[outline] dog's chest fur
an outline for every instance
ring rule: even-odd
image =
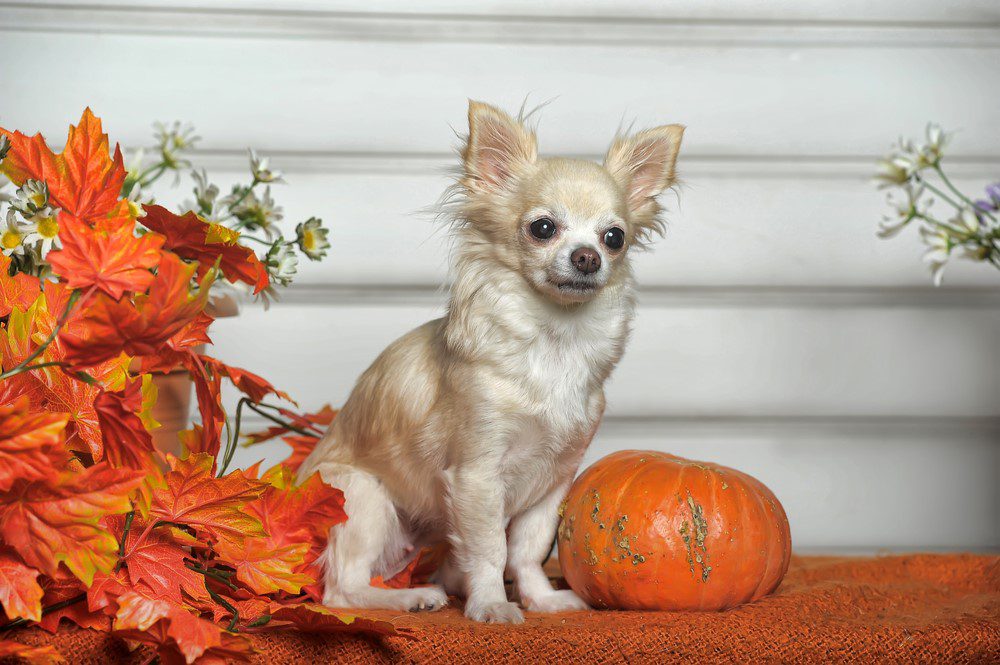
[[[634,310],[630,284],[623,284],[617,289],[610,289],[591,302],[576,308],[557,307],[521,289],[505,289],[503,284],[493,284],[480,290],[461,312],[452,311],[451,325],[462,326],[460,338],[467,345],[463,353],[485,371],[480,388],[492,414],[503,413],[509,433],[500,471],[508,498],[508,510],[513,513],[537,500],[555,484],[574,472],[603,409],[603,384],[622,355]]]

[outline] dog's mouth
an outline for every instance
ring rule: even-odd
[[[574,280],[558,281],[550,280],[550,283],[554,285],[560,292],[577,293],[591,293],[595,291],[599,288],[599,284],[592,282]]]

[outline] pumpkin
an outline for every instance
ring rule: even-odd
[[[562,517],[557,536],[560,568],[570,587],[593,607],[638,610],[721,610],[756,600],[776,590],[788,568],[791,550],[789,525],[784,510],[773,493],[758,480],[737,470],[653,451],[622,451],[607,456],[589,467],[573,484],[561,508]]]

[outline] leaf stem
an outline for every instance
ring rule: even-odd
[[[237,626],[239,619],[239,612],[234,606],[224,599],[221,595],[209,588],[208,587],[208,592],[212,599],[230,612],[231,612],[232,616],[231,620],[227,628],[228,631],[233,632],[237,632]]]
[[[44,616],[53,612],[57,611],[86,600],[87,594],[83,593],[63,601],[58,602],[42,608],[41,614]],[[0,626],[0,631],[5,631],[22,626],[26,625],[30,622],[24,617],[12,620]]]
[[[227,442],[223,458],[223,464],[218,474],[221,478],[226,472],[234,454],[237,446],[241,427],[242,410],[244,406],[250,403],[249,397],[244,397],[239,400],[236,410],[235,420],[233,432],[231,437]]]
[[[118,561],[114,569],[115,573],[119,572],[125,561],[125,549],[127,541],[135,515],[135,510],[133,509],[128,512],[125,516],[125,519],[122,536],[119,544]]]
[[[246,188],[238,198],[227,206],[227,211],[231,213],[235,207],[241,203],[251,192],[255,186],[261,182],[255,177],[252,181],[250,185]]]
[[[262,410],[258,407],[265,407],[275,409],[279,408],[270,405],[253,403],[249,401],[248,405],[250,409],[269,420],[290,430],[303,435],[315,438],[319,438],[318,434],[298,427]]]

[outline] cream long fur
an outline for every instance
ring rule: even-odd
[[[463,151],[464,172],[457,186],[454,272],[448,315],[417,328],[390,345],[363,375],[328,432],[301,468],[300,478],[319,471],[325,481],[345,491],[348,521],[332,529],[325,559],[325,604],[332,606],[431,610],[446,605],[446,592],[466,597],[465,615],[477,621],[523,622],[522,610],[505,596],[504,572],[512,576],[520,606],[536,612],[586,608],[572,591],[554,591],[541,568],[558,522],[558,508],[599,423],[605,404],[603,385],[623,353],[635,307],[629,252],[661,228],[656,196],[671,186],[683,127],[670,125],[615,139],[603,165],[580,160],[538,158],[534,132],[492,105],[469,102],[470,132]],[[373,575],[393,575],[422,547],[445,539],[451,544],[449,557],[436,576],[440,586],[408,589],[377,589],[368,583]],[[598,254],[601,268],[586,275],[570,260],[581,247]],[[549,240],[533,236],[530,225],[541,218],[548,218],[558,229]],[[624,231],[624,247],[615,249],[603,240],[613,226]]]

